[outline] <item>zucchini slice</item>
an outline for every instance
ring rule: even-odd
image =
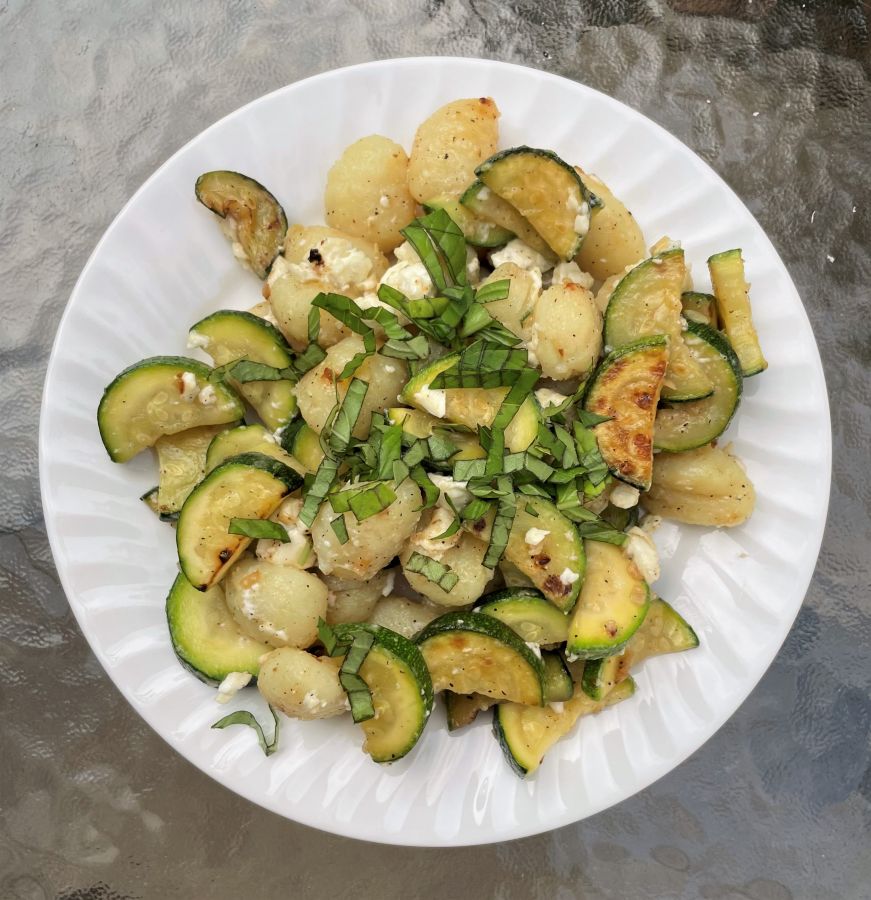
[[[743,260],[740,249],[734,249],[711,256],[707,262],[716,299],[719,318],[730,342],[741,364],[743,375],[747,377],[757,374],[767,368],[767,362],[763,356],[756,330],[753,324],[748,284],[746,280]]]
[[[541,645],[560,644],[566,641],[568,634],[568,620],[566,615],[549,602],[541,592],[535,589],[517,588],[507,588],[485,595],[480,600],[474,611],[485,614],[498,619],[516,631],[524,641]]]
[[[225,603],[223,586],[216,585],[203,592],[194,588],[183,575],[178,574],[166,599],[166,615],[173,648],[181,663],[201,680],[213,684],[219,683],[232,672],[248,672],[255,677],[259,674],[260,658],[274,648],[267,644],[247,636],[238,629]]]
[[[586,661],[581,682],[583,691],[593,699],[600,700],[617,685],[628,677],[631,668],[654,656],[696,648],[700,644],[696,633],[677,611],[661,598],[655,597],[642,624],[621,653],[606,658]]]
[[[421,410],[401,407],[394,407],[387,410],[388,421],[393,424],[401,424],[404,432],[418,438],[427,438],[436,433],[450,441],[459,449],[449,460],[450,465],[459,460],[485,458],[486,454],[476,435],[470,432],[445,427],[445,422]]]
[[[570,621],[566,651],[570,658],[597,658],[617,654],[642,624],[650,606],[650,592],[646,582],[634,564],[619,546],[595,541],[585,541],[589,569],[579,599]]]
[[[510,534],[504,558],[527,576],[550,603],[563,613],[572,609],[578,597],[584,577],[586,565],[584,547],[573,523],[562,514],[552,502],[537,497],[525,497],[523,503],[519,504]],[[548,532],[539,543],[530,544],[525,539],[532,528]],[[527,505],[539,515],[535,516],[525,510]]]
[[[527,220],[508,202],[500,197],[480,180],[476,180],[460,197],[460,203],[472,211],[478,218],[483,219],[511,234],[550,260],[554,260],[554,255],[549,246]]]
[[[434,691],[450,690],[462,694],[480,693],[498,700],[508,700],[523,704],[541,705],[543,701],[543,685],[544,669],[542,661],[510,627],[490,616],[461,611],[446,614],[432,621],[416,638],[432,678]]]
[[[662,398],[674,401],[696,399],[709,395],[712,388],[703,369],[691,356],[684,345],[681,330],[681,292],[686,272],[683,250],[678,248],[654,256],[636,266],[620,280],[610,297],[605,314],[604,335],[605,344],[617,349],[648,335],[663,334],[669,337],[669,363]]]
[[[162,435],[173,434],[200,426],[226,424],[243,418],[244,408],[240,399],[232,389],[221,383],[212,386],[208,380],[212,368],[199,361],[183,357],[152,357],[139,362],[121,372],[105,389],[98,408],[97,417],[101,438],[113,462],[126,462],[142,450],[153,445]]]
[[[612,473],[622,480],[642,490],[648,489],[652,480],[654,422],[669,356],[666,336],[659,335],[645,338],[611,352],[598,367],[586,392],[585,409],[610,419],[595,426],[595,432],[601,454]]]
[[[444,691],[444,697],[447,721],[449,731],[455,731],[472,723],[480,712],[485,711],[493,706],[497,701],[490,697],[480,694],[458,694],[451,691]]]
[[[157,500],[157,511],[160,516],[178,513],[193,488],[205,475],[207,451],[216,436],[226,431],[226,426],[216,426],[202,426],[172,435],[167,435],[158,439],[155,444],[159,469],[159,482]]]
[[[293,437],[291,445],[291,454],[307,472],[312,473],[316,472],[325,455],[320,443],[320,437],[316,431],[306,424],[302,424]]]
[[[429,390],[429,384],[441,373],[451,366],[460,355],[455,353],[441,358],[424,367],[408,381],[400,397],[401,402],[430,413],[435,410],[443,415],[437,416],[475,430],[480,425],[491,425],[509,388],[462,388],[442,390]],[[533,397],[527,397],[505,431],[505,445],[512,452],[526,450],[537,438],[539,418]]]
[[[287,230],[287,220],[284,210],[273,195],[262,185],[253,179],[238,172],[219,170],[204,173],[196,179],[195,192],[198,201],[229,223],[229,235],[234,243],[234,252],[239,252],[257,276],[261,279],[265,279],[275,259],[283,246]]]
[[[699,322],[714,328],[718,328],[718,316],[715,295],[692,291],[681,294],[681,304],[682,312],[686,320],[690,321]]]
[[[539,767],[547,751],[564,736],[570,732],[580,717],[596,713],[632,696],[635,690],[635,683],[631,678],[627,678],[601,701],[595,701],[579,691],[569,700],[556,710],[550,706],[539,708],[511,703],[499,703],[494,713],[493,730],[510,766],[521,778],[533,774]]]
[[[259,453],[244,453],[226,460],[209,473],[190,494],[180,512],[176,535],[180,567],[190,583],[198,590],[205,590],[220,580],[252,540],[244,536],[227,533],[231,518],[248,518],[265,519],[272,515],[284,498],[302,485],[302,477],[280,461]]]
[[[147,507],[164,522],[175,522],[178,518],[178,513],[160,513],[158,505],[158,497],[159,487],[155,485],[138,498],[144,502]]]
[[[369,624],[338,625],[335,632],[342,637],[364,631],[374,635],[374,642],[359,669],[359,674],[371,693],[375,716],[359,723],[365,734],[364,751],[377,763],[391,762],[405,756],[416,744],[432,711],[434,695],[432,681],[420,649],[411,641],[399,634],[381,626]]]
[[[708,444],[724,432],[738,407],[743,387],[740,363],[725,337],[721,333],[706,325],[690,321],[685,338],[688,349],[701,364],[714,387],[712,395],[707,398],[662,408],[657,413],[654,426],[654,445],[657,449],[674,452],[690,450]]]
[[[276,442],[271,434],[262,425],[241,425],[216,435],[208,447],[204,469],[209,472],[231,457],[244,453],[259,453],[278,460],[301,474],[305,474],[307,470],[294,458],[285,452]]]
[[[432,200],[422,205],[428,213],[438,209],[443,209],[461,230],[467,243],[475,247],[490,248],[496,248],[504,245],[515,237],[514,233],[476,215],[468,206],[464,206],[459,200],[450,198]]]
[[[502,199],[510,203],[530,224],[544,240],[560,260],[569,261],[576,255],[589,229],[592,198],[574,168],[551,151],[522,146],[502,151],[489,158],[476,169],[476,174],[483,183]]]
[[[197,322],[189,331],[188,345],[202,348],[218,366],[242,359],[284,369],[292,363],[291,351],[281,333],[266,320],[248,312],[227,310],[221,310]],[[232,383],[271,431],[283,426],[294,416],[297,406],[293,382],[290,380]]]
[[[571,699],[574,692],[574,685],[571,674],[561,653],[550,651],[542,651],[542,660],[544,667],[544,703],[564,702]]]

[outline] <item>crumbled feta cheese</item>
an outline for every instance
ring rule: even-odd
[[[471,246],[466,246],[466,269],[469,282],[473,284],[479,280],[480,274],[480,262],[477,254]]]
[[[293,274],[303,282],[319,281],[338,291],[345,291],[352,286],[368,288],[374,287],[374,281],[371,276],[373,265],[369,256],[350,241],[344,238],[330,236],[323,239],[316,246],[311,248],[308,258],[298,263],[289,263],[280,256],[274,262],[267,282],[270,286],[282,275]]]
[[[384,371],[388,373],[392,374],[396,372],[396,368],[394,365],[388,364],[384,366]]]
[[[204,406],[208,406],[215,405],[217,401],[217,396],[213,385],[207,384],[198,394],[197,399],[200,404]]]
[[[462,481],[455,481],[451,476],[435,474],[431,474],[430,479],[440,492],[438,503],[446,508],[449,508],[444,497],[448,497],[457,509],[462,509],[471,499],[471,495],[467,489],[468,482]]]
[[[688,331],[688,323],[685,317],[682,315],[678,318],[680,318],[680,325],[681,331]]]
[[[184,371],[180,377],[179,392],[183,401],[188,402],[192,402],[197,396],[199,392],[196,376],[192,372]]]
[[[383,208],[388,208],[390,204],[390,198],[386,195],[382,195],[379,201],[379,205]]]
[[[326,700],[320,699],[314,691],[308,691],[303,698],[302,705],[307,711],[312,712],[318,711],[324,708],[328,705]]]
[[[577,214],[574,220],[573,226],[575,233],[582,237],[586,236],[589,230],[590,222],[590,209],[588,203],[581,203]]]
[[[238,239],[238,229],[236,220],[231,216],[227,216],[220,220],[220,226],[222,231],[230,242],[232,251],[234,256],[246,269],[250,269],[250,264],[244,248]]]
[[[560,575],[559,578],[563,585],[570,586],[580,579],[579,573],[575,572],[569,568],[567,566]]]
[[[269,273],[267,277],[266,283],[270,288],[274,285],[276,281],[292,272],[291,265],[283,255],[278,255],[273,262]]]
[[[642,530],[651,535],[662,525],[663,519],[660,515],[647,514],[642,521],[640,526]]]
[[[192,329],[188,334],[187,347],[191,349],[203,349],[209,346],[211,342],[210,338]]]
[[[666,235],[661,238],[650,247],[650,253],[652,257],[669,251],[682,248],[681,242],[678,240],[674,240]]]
[[[623,483],[617,483],[612,490],[609,499],[612,505],[622,509],[630,509],[638,504],[640,497],[640,493],[638,489],[627,484]]]
[[[354,300],[357,306],[363,310],[379,307],[386,310],[396,317],[401,324],[408,324],[409,320],[401,313],[382,301],[375,292],[366,292]],[[379,326],[375,326],[377,331]]]
[[[554,406],[558,406],[566,400],[568,396],[554,390],[547,388],[541,388],[534,391],[535,396],[540,405],[545,409]]]
[[[424,386],[413,395],[413,399],[425,411],[438,418],[444,418],[446,413],[446,390],[440,389],[434,389]]]
[[[520,345],[527,350],[528,360],[529,364],[536,367],[540,364],[537,356],[537,352],[539,339],[539,330],[537,324],[534,322],[530,330],[530,337]]]
[[[385,284],[399,291],[410,299],[420,299],[426,296],[432,289],[432,283],[425,267],[420,261],[414,262],[401,261],[388,268],[382,277],[380,283]]]
[[[397,261],[409,263],[417,263],[421,261],[417,252],[414,248],[408,241],[405,241],[393,251]]]
[[[479,189],[477,194],[477,198],[482,201],[486,201],[490,196],[490,189],[485,186]]]
[[[412,535],[410,540],[412,544],[420,548],[421,552],[433,559],[440,560],[447,551],[457,546],[461,540],[463,532],[459,530],[447,538],[435,539],[447,530],[454,520],[454,513],[446,506],[436,505],[426,526]]]
[[[540,644],[533,642],[525,642],[527,647],[541,660],[541,653]]]
[[[513,263],[521,268],[529,270],[534,268],[540,271],[547,271],[553,267],[553,263],[544,256],[518,238],[515,238],[507,243],[503,248],[492,253],[490,258],[494,268],[505,263]]]
[[[574,283],[582,286],[588,289],[592,288],[594,281],[592,276],[582,271],[576,262],[571,261],[567,262],[560,262],[554,269],[552,273],[551,280],[552,285],[559,285],[569,283]]]
[[[278,565],[291,566],[297,568],[308,568],[314,565],[316,561],[309,530],[299,519],[303,503],[300,498],[292,497],[285,500],[270,519],[283,527],[288,537],[288,542],[269,539],[261,539],[257,541],[255,553],[258,558]]]
[[[564,710],[564,701],[554,701],[548,704],[553,712],[559,715],[563,714]]]
[[[649,533],[638,526],[634,526],[627,531],[628,539],[625,546],[625,551],[627,555],[633,562],[648,585],[654,582],[660,577],[660,567],[657,549]]]
[[[396,573],[394,569],[386,572],[384,585],[381,591],[381,595],[385,597],[390,596],[394,589]]]
[[[216,698],[218,703],[226,703],[240,690],[249,684],[252,678],[251,674],[247,672],[231,672],[223,679],[218,688],[218,692]]]
[[[533,546],[540,544],[551,532],[548,530],[532,527],[527,530],[524,539],[528,545]]]

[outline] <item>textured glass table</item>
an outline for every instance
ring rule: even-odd
[[[0,467],[0,897],[120,900],[126,898],[346,897],[657,898],[868,900],[871,888],[871,567],[868,563],[871,323],[867,312],[871,274],[871,21],[863,3],[691,0],[584,3],[532,2],[341,2],[266,4],[51,3],[0,3]],[[449,851],[394,849],[334,838],[282,820],[229,793],[173,753],[137,718],[91,656],[57,582],[41,519],[36,454],[39,397],[54,330],[76,277],[105,227],[130,195],[168,155],[216,119],[264,92],[319,71],[369,59],[418,54],[460,54],[498,58],[548,69],[605,91],[652,117],[697,151],[732,185],[762,223],[791,271],[817,333],[832,401],[835,467],[828,529],[816,576],[787,644],[753,695],[717,736],[671,775],[625,803],[578,825],[510,844]]]

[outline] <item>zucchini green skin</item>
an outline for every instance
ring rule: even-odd
[[[208,341],[203,348],[212,358],[216,365],[224,365],[235,360],[245,359],[283,369],[292,363],[291,351],[280,331],[263,318],[244,311],[220,310],[197,322],[189,331],[190,338],[196,341]],[[247,400],[270,430],[281,428],[295,415],[297,407],[293,381],[234,383],[234,387]]]
[[[503,246],[515,236],[513,232],[480,218],[473,213],[469,207],[462,205],[460,201],[455,199],[435,199],[423,204],[424,208],[428,213],[438,209],[443,209],[461,230],[468,244],[476,247],[489,248],[495,248]]]
[[[195,485],[203,478],[206,472],[206,460],[208,448],[217,436],[227,431],[227,426],[202,426],[172,435],[163,436],[155,442],[159,471],[159,481],[157,502],[159,514],[177,516],[186,498]]]
[[[217,401],[209,406],[195,400],[182,401],[182,375],[187,372],[194,375],[198,392],[207,386],[212,369],[200,361],[185,357],[171,356],[157,356],[142,360],[123,370],[105,389],[97,410],[97,421],[102,441],[113,462],[127,462],[142,450],[153,445],[159,437],[203,425],[227,424],[241,419],[245,413],[242,401],[231,388],[223,384],[212,385]],[[162,395],[166,402],[161,407],[169,412],[157,422],[149,412],[149,404]]]
[[[589,660],[585,662],[581,683],[584,693],[596,700],[602,699],[628,676],[631,668],[654,656],[683,651],[699,647],[699,640],[695,631],[678,612],[665,601],[657,597],[652,601],[645,620],[620,654],[602,659]]]
[[[570,700],[574,692],[574,685],[571,674],[561,653],[550,651],[542,651],[542,659],[545,671],[544,680],[544,703],[561,702]]]
[[[710,256],[708,266],[717,302],[718,318],[740,362],[744,377],[750,377],[763,371],[768,365],[762,351],[753,321],[747,281],[745,275],[744,264],[741,249],[733,249]]]
[[[144,502],[147,507],[164,522],[175,522],[178,518],[178,512],[166,513],[161,513],[158,504],[158,497],[159,487],[155,485],[138,498]]]
[[[166,616],[173,648],[182,665],[207,684],[218,684],[231,672],[248,672],[256,678],[259,672],[260,658],[274,648],[262,642],[254,640],[239,631],[225,603],[223,588],[216,586],[204,592],[196,590],[183,575],[178,574],[166,599]]]
[[[740,362],[725,337],[717,330],[698,322],[689,321],[687,345],[692,353],[703,362],[706,371],[714,386],[713,394],[706,398],[659,410],[654,425],[654,446],[661,451],[678,452],[694,449],[710,443],[725,431],[738,408],[743,390],[743,379]]]
[[[197,200],[221,218],[232,218],[236,223],[238,241],[242,246],[252,270],[260,279],[265,279],[275,259],[283,247],[287,230],[287,219],[281,204],[263,185],[248,176],[230,170],[217,170],[204,173],[198,177],[195,184],[195,195]]]
[[[651,599],[650,588],[620,547],[594,541],[586,541],[589,567],[579,601],[572,614],[566,648],[569,659],[600,658],[618,653],[641,626],[649,610]]]
[[[716,299],[714,295],[700,292],[690,291],[681,294],[681,305],[684,317],[688,320],[700,322],[713,328],[717,328],[718,322]]]
[[[452,732],[471,724],[479,713],[491,708],[497,701],[490,697],[478,694],[457,694],[451,691],[444,691],[443,695],[445,703],[448,730]]]
[[[392,762],[408,754],[417,743],[432,711],[434,700],[433,682],[418,645],[403,636],[382,626],[364,623],[336,625],[335,632],[342,639],[348,639],[362,631],[374,635],[375,641],[360,670],[360,674],[370,688],[376,712],[375,718],[359,723],[366,735],[364,748],[373,760],[380,763]],[[379,703],[392,705],[387,723],[398,733],[391,735],[385,734],[383,724],[379,719]],[[396,724],[404,712],[396,708],[400,700],[405,708],[405,721],[397,729]],[[382,684],[377,683],[383,677]]]
[[[488,615],[460,611],[447,613],[429,623],[414,639],[420,648],[432,677],[434,691],[450,689],[460,693],[483,693],[498,699],[507,695],[504,690],[505,684],[476,683],[470,690],[457,689],[452,679],[473,668],[476,652],[465,652],[465,646],[481,648],[486,657],[495,648],[504,653],[521,669],[515,673],[528,683],[523,688],[525,702],[542,705],[544,670],[543,662],[510,627]],[[444,637],[453,638],[450,646],[445,647]],[[511,674],[502,669],[498,674],[507,676]],[[493,665],[487,675],[494,676]],[[529,675],[535,685],[530,688]],[[475,640],[480,635],[482,640]]]
[[[292,440],[292,456],[309,472],[314,473],[324,458],[324,452],[320,444],[320,438],[317,432],[305,423],[297,431]]]
[[[589,215],[595,202],[575,169],[550,150],[519,146],[498,152],[478,166],[475,173],[483,183],[514,207],[541,236],[556,255],[564,261],[573,260],[587,234],[575,230],[576,217],[585,203]],[[575,208],[561,206],[566,193],[575,196]],[[551,187],[557,188],[556,182],[561,180],[559,191],[546,198],[539,193]],[[512,171],[514,177],[504,181],[507,171]],[[518,168],[518,164],[526,166],[526,172]]]
[[[610,418],[594,427],[602,458],[615,476],[642,490],[648,490],[652,481],[654,420],[668,361],[667,337],[663,335],[654,335],[639,340],[612,351],[601,363],[589,383],[584,400],[584,409]]]
[[[473,611],[495,617],[511,627],[527,642],[546,645],[564,643],[568,635],[568,621],[566,615],[555,606],[538,589],[520,588],[507,588],[482,596]]]
[[[519,777],[524,778],[536,771],[550,748],[571,731],[580,717],[597,713],[632,696],[635,691],[635,682],[629,677],[608,694],[602,701],[595,701],[580,692],[564,703],[562,710],[558,712],[549,707],[539,708],[522,706],[515,703],[501,703],[494,709],[493,732],[511,768]]]
[[[259,453],[244,453],[226,460],[210,472],[191,492],[181,510],[176,531],[176,542],[181,570],[196,589],[203,591],[219,581],[238,556],[252,540],[241,535],[228,534],[227,529],[231,518],[268,518],[286,496],[302,486],[302,477],[280,461]],[[239,479],[239,486],[233,503],[222,502],[221,489],[226,490],[225,480]],[[263,477],[258,480],[259,495],[254,493],[255,482],[254,473],[262,473]],[[248,491],[247,497],[242,493],[243,489]]]
[[[710,395],[712,389],[704,371],[690,355],[682,340],[681,331],[681,291],[686,275],[686,268],[683,250],[676,248],[651,257],[632,268],[619,282],[611,295],[605,312],[604,339],[607,345],[618,348],[653,334],[666,334],[669,338],[669,362],[666,381],[662,389],[663,398],[673,402],[692,400]]]

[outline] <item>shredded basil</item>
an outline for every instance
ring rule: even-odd
[[[511,283],[510,279],[501,279],[478,287],[475,293],[475,299],[478,303],[483,304],[507,298],[510,292]]]
[[[369,387],[367,382],[355,378],[350,381],[347,392],[340,405],[331,428],[328,440],[329,446],[333,453],[340,455],[347,450],[352,436],[352,432],[360,415],[363,403]]]
[[[441,291],[456,285],[463,286],[467,284],[466,261],[466,243],[462,231],[445,210],[437,209],[425,216],[417,219],[400,232],[416,251],[437,289]]]
[[[331,520],[330,525],[341,545],[347,544],[349,537],[346,521],[345,523],[344,513]]]
[[[278,541],[286,544],[289,540],[287,532],[279,523],[268,520],[244,518],[231,518],[228,527],[228,533],[243,536],[254,539],[269,539]]]
[[[220,719],[211,726],[214,729],[222,729],[234,725],[244,725],[254,729],[261,749],[267,757],[275,753],[278,748],[280,726],[279,721],[274,709],[270,705],[269,709],[272,715],[274,724],[273,736],[271,741],[267,741],[262,727],[253,714],[246,710],[236,711]]]
[[[494,569],[501,559],[507,547],[517,508],[516,503],[516,498],[511,488],[510,480],[505,476],[501,476],[497,481],[497,486],[503,493],[496,502],[496,513],[491,530],[490,541],[482,563],[487,568]]]
[[[311,527],[321,504],[337,479],[339,464],[337,460],[329,456],[325,456],[321,462],[307,491],[299,519],[307,527]]]
[[[446,592],[450,592],[459,581],[459,577],[446,565],[439,561],[414,551],[409,558],[404,567],[408,571],[421,574],[431,582],[439,586]]]
[[[349,499],[349,505],[357,520],[362,521],[387,509],[398,498],[394,490],[385,482],[378,482],[373,486],[355,494]]]

